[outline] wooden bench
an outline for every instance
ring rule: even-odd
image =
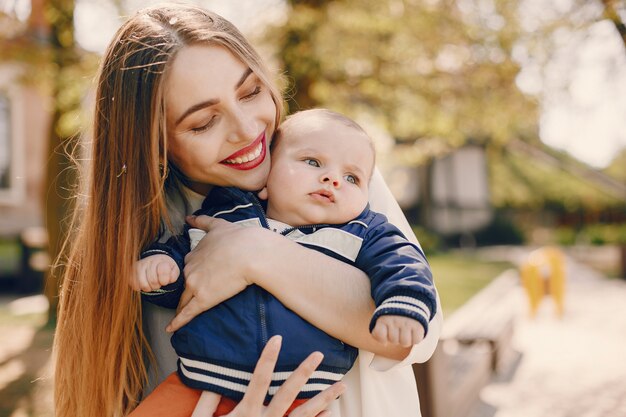
[[[511,269],[502,274],[451,315],[445,318],[441,338],[433,357],[425,364],[414,365],[423,417],[463,417],[467,415],[478,400],[480,391],[489,381],[493,374],[505,371],[511,364],[514,352],[512,345],[514,330],[515,303],[511,297],[515,295],[514,288],[518,285],[519,277],[516,270]]]
[[[414,364],[413,368],[418,388],[422,417],[464,417],[477,401],[480,391],[488,382],[492,374],[491,367],[491,353],[488,344],[480,342],[472,345],[461,345],[450,348],[451,340],[440,342],[430,360],[424,364]]]
[[[441,339],[446,340],[453,339],[464,345],[474,344],[478,342],[487,342],[491,348],[492,358],[491,362],[493,371],[498,372],[506,368],[512,349],[512,341],[514,333],[514,318],[515,312],[512,297],[513,289],[519,284],[519,275],[516,270],[512,269],[506,271],[488,285],[444,321]]]

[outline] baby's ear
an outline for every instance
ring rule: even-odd
[[[268,198],[268,194],[267,187],[265,187],[257,193],[258,197],[263,200],[267,200]]]

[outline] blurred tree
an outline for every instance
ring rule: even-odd
[[[603,14],[604,18],[608,19],[613,23],[621,38],[626,49],[626,26],[623,21],[617,9],[621,7],[622,13],[626,13],[626,4],[624,4],[623,0],[602,0],[603,8]]]
[[[97,57],[78,48],[74,36],[74,0],[32,0],[30,16],[25,24],[14,18],[6,20],[14,23],[13,29],[0,33],[1,50],[0,57],[5,61],[21,63],[25,70],[22,82],[37,85],[44,95],[52,96],[52,114],[47,146],[48,154],[46,161],[46,183],[44,191],[45,224],[48,232],[50,257],[55,260],[61,252],[72,205],[71,195],[76,186],[76,165],[78,138],[81,122],[81,104],[97,62]],[[50,304],[49,323],[55,323],[58,299],[59,279],[63,269],[62,262],[59,267],[49,270],[46,275],[45,292]]]
[[[282,53],[281,59],[288,78],[292,84],[286,98],[290,112],[315,107],[317,102],[308,92],[322,75],[322,70],[319,59],[315,52],[315,34],[326,13],[326,5],[330,1],[320,0],[288,0],[291,9],[290,18],[290,23],[279,29],[280,33],[279,40],[273,39],[272,42],[277,42]]]
[[[504,144],[513,132],[526,137],[534,133],[536,117],[536,102],[521,93],[514,84],[520,67],[513,59],[513,48],[520,31],[516,21],[517,1],[477,2],[470,1],[378,0],[338,0],[334,1],[290,1],[291,9],[285,24],[273,29],[269,36],[279,42],[279,54],[289,77],[293,79],[291,109],[323,105],[356,117],[364,114],[380,122],[398,140],[411,142],[421,138],[436,138],[456,148],[469,138],[481,142],[486,140]]]
[[[412,145],[399,147],[397,162],[409,165],[422,165],[420,173],[422,206],[428,206],[428,161],[470,141],[484,144],[496,169],[491,169],[491,186],[500,187],[493,196],[497,206],[519,205],[539,207],[549,205],[565,194],[562,204],[568,207],[596,206],[615,201],[601,190],[593,190],[593,185],[580,186],[574,179],[555,196],[547,184],[541,192],[532,190],[538,184],[544,184],[539,176],[529,173],[530,187],[521,184],[517,193],[493,175],[496,171],[509,178],[521,178],[518,161],[502,149],[509,147],[513,139],[522,140],[538,148],[542,147],[538,134],[538,115],[545,67],[561,44],[584,34],[584,29],[609,18],[620,31],[625,4],[618,0],[576,0],[561,3],[508,0],[356,0],[302,1],[292,0],[286,20],[268,32],[268,39],[278,43],[278,54],[291,81],[289,111],[316,106],[330,107],[358,119],[373,120],[385,128],[397,142]],[[570,75],[562,74],[557,83],[566,95]]]
[[[62,244],[68,232],[68,222],[72,206],[71,194],[76,185],[76,168],[73,162],[80,122],[80,108],[83,91],[77,82],[82,78],[80,72],[80,53],[74,37],[74,0],[46,0],[43,5],[43,14],[50,29],[49,44],[51,55],[51,92],[53,99],[52,119],[49,136],[45,202],[46,224],[49,236],[49,251],[52,258],[56,259],[61,254]],[[63,263],[59,262],[58,266],[49,270],[46,279],[46,295],[50,303],[49,322],[55,323],[60,282],[63,271]]]
[[[625,183],[626,183],[626,148],[623,148],[613,159],[611,163],[604,171],[609,175]]]
[[[461,146],[468,141],[500,148],[513,137],[531,138],[536,136],[538,107],[535,98],[523,95],[515,84],[521,66],[514,59],[515,44],[521,33],[517,17],[519,2],[511,0],[488,1],[466,0],[336,0],[332,1],[290,1],[289,14],[285,22],[269,31],[268,38],[278,44],[278,53],[287,74],[293,81],[290,87],[289,111],[317,106],[329,107],[360,120],[372,121],[381,126],[398,142],[415,146],[403,146],[397,161],[406,165],[420,165],[420,221],[427,221],[432,204],[429,191],[432,158]]]

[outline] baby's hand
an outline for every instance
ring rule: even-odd
[[[134,290],[148,292],[156,290],[166,285],[176,281],[180,273],[179,268],[174,260],[167,255],[157,254],[145,258],[140,260],[135,263],[133,276],[131,286]]]
[[[378,341],[384,344],[390,343],[407,347],[417,344],[423,340],[424,336],[424,327],[416,320],[408,317],[395,315],[383,315],[378,318],[375,326],[372,332],[372,336]]]

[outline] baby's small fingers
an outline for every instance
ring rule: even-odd
[[[412,329],[409,327],[401,327],[400,330],[400,345],[404,347],[408,347],[412,346],[412,342],[413,338],[412,333]]]
[[[170,272],[170,283],[173,282],[175,282],[178,278],[180,274],[180,270],[177,264],[174,263],[174,265],[172,265]]]
[[[133,267],[133,273],[130,281],[130,285],[133,290],[138,291],[142,289],[141,286],[141,274],[142,270],[139,262],[136,262]]]
[[[149,292],[151,291],[151,288],[146,277],[145,273],[143,273],[139,276],[137,285],[140,291]]]
[[[138,271],[137,279],[137,283],[141,291],[148,292],[152,291],[149,281],[148,272],[149,263],[143,263],[140,267]]]
[[[158,272],[158,267],[160,262],[153,261],[149,262],[146,268],[146,277],[149,287],[148,291],[152,291],[160,288]]]
[[[414,345],[420,343],[424,338],[424,330],[423,328],[420,324],[419,326],[412,328],[412,344]]]
[[[161,287],[171,283],[175,281],[178,276],[178,267],[175,262],[167,262],[163,261],[158,264],[156,269],[159,287]],[[176,274],[173,273],[176,272]]]
[[[391,343],[395,344],[399,344],[400,342],[400,330],[398,327],[393,326],[389,328],[388,329],[388,335],[387,340]]]
[[[381,343],[386,344],[388,341],[388,330],[386,324],[379,320],[376,324],[372,332],[372,337],[373,335],[374,339]]]

